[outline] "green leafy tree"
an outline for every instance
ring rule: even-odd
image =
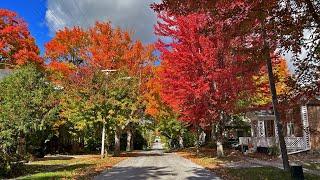
[[[115,74],[111,77],[109,82],[107,92],[108,90],[108,97],[107,103],[110,104],[111,108],[108,113],[108,119],[112,119],[113,122],[115,122],[114,130],[115,132],[115,149],[114,154],[119,156],[120,150],[120,138],[122,131],[126,129],[128,137],[127,141],[127,150],[131,150],[130,146],[132,146],[132,140],[130,139],[132,135],[132,127],[140,121],[144,116],[144,105],[141,97],[139,91],[139,79],[133,76],[127,76],[128,74],[124,72],[126,71],[122,71]]]
[[[1,153],[0,162],[0,167],[3,171],[1,172],[9,172],[13,161],[25,158],[26,150],[29,150],[44,143],[45,137],[42,136],[46,131],[51,129],[52,122],[55,118],[57,113],[57,108],[55,100],[57,89],[48,82],[43,72],[35,66],[30,64],[25,66],[20,69],[16,70],[10,75],[3,79],[0,83],[0,149]],[[36,141],[33,139],[39,139]]]
[[[157,119],[157,123],[158,131],[164,136],[168,139],[168,144],[169,148],[173,148],[177,146],[179,146],[179,148],[184,148],[184,135],[186,131],[187,133],[187,127],[186,129],[187,124],[185,122],[181,121],[178,120],[178,113],[174,112],[171,108],[163,104],[162,104],[156,118]]]
[[[75,147],[80,145],[80,148],[74,149],[75,151],[83,150],[82,148],[93,151],[97,149],[98,141],[101,140],[101,135],[95,133],[96,129],[101,129],[101,122],[105,122],[108,129],[113,126],[112,122],[106,120],[111,107],[108,103],[108,100],[106,88],[106,77],[103,73],[92,68],[79,68],[74,76],[65,80],[64,87],[64,92],[61,98],[60,105],[61,109],[60,114],[60,120],[55,123],[57,127],[60,131],[64,130],[64,137],[66,133],[70,137],[68,138],[75,140],[71,145]]]

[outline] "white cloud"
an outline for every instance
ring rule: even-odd
[[[97,21],[111,21],[114,26],[119,26],[123,28],[135,31],[135,38],[141,39],[144,42],[148,43],[152,42],[156,39],[153,33],[153,26],[156,22],[156,15],[149,6],[154,2],[158,2],[161,0],[47,0],[46,22],[52,33],[65,27],[80,26],[86,28],[93,25]]]

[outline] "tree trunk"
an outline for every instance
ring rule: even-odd
[[[102,160],[105,156],[105,121],[103,121],[102,135],[101,148],[101,158]]]
[[[200,137],[200,128],[198,124],[196,128],[197,128],[197,132],[196,147],[196,155],[199,156],[200,152],[199,154],[200,140],[199,141]]]
[[[133,150],[131,149],[132,143],[132,133],[130,128],[128,128],[127,131],[127,140],[126,151],[128,151],[128,152]]]
[[[223,143],[223,139],[224,125],[226,120],[225,115],[226,114],[222,113],[220,115],[220,122],[218,126],[217,138],[215,139],[217,139],[216,143],[217,147],[217,156],[218,158],[223,157],[224,157]]]
[[[212,143],[216,142],[216,125],[213,123],[212,122],[211,129],[211,141]]]
[[[217,140],[217,156],[218,158],[223,157],[224,157],[224,152],[223,147],[222,140]]]
[[[320,18],[316,11],[316,10],[311,0],[305,0],[307,5],[307,7],[309,11],[311,14],[311,15],[317,24],[319,28],[320,25]]]
[[[114,152],[114,156],[119,156],[120,154],[120,140],[121,132],[120,127],[116,127],[115,134],[115,145]]]
[[[19,133],[18,141],[17,154],[22,157],[24,158],[26,154],[26,142],[24,134],[21,130]]]
[[[184,144],[182,135],[179,135],[179,148],[183,149],[184,148]]]
[[[168,141],[169,147],[169,149],[172,149],[172,138],[170,137]]]
[[[133,134],[132,135],[131,142],[130,143],[131,151],[135,150],[134,149],[134,138],[135,138]],[[132,131],[131,132],[132,134]]]

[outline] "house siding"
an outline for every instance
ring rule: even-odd
[[[310,130],[311,140],[311,149],[315,151],[320,151],[320,106],[318,105],[309,105],[308,108],[308,117]]]

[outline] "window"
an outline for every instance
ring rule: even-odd
[[[251,129],[252,133],[251,131],[252,135],[251,133],[252,137],[258,137],[258,128],[257,121],[252,121],[251,125]]]
[[[265,126],[265,136],[268,137],[274,137],[275,135],[274,124],[274,120],[266,120],[265,122],[264,120]]]
[[[295,134],[294,129],[294,123],[290,122],[288,123],[287,124],[287,135],[288,137],[293,136],[294,136],[294,132]]]

